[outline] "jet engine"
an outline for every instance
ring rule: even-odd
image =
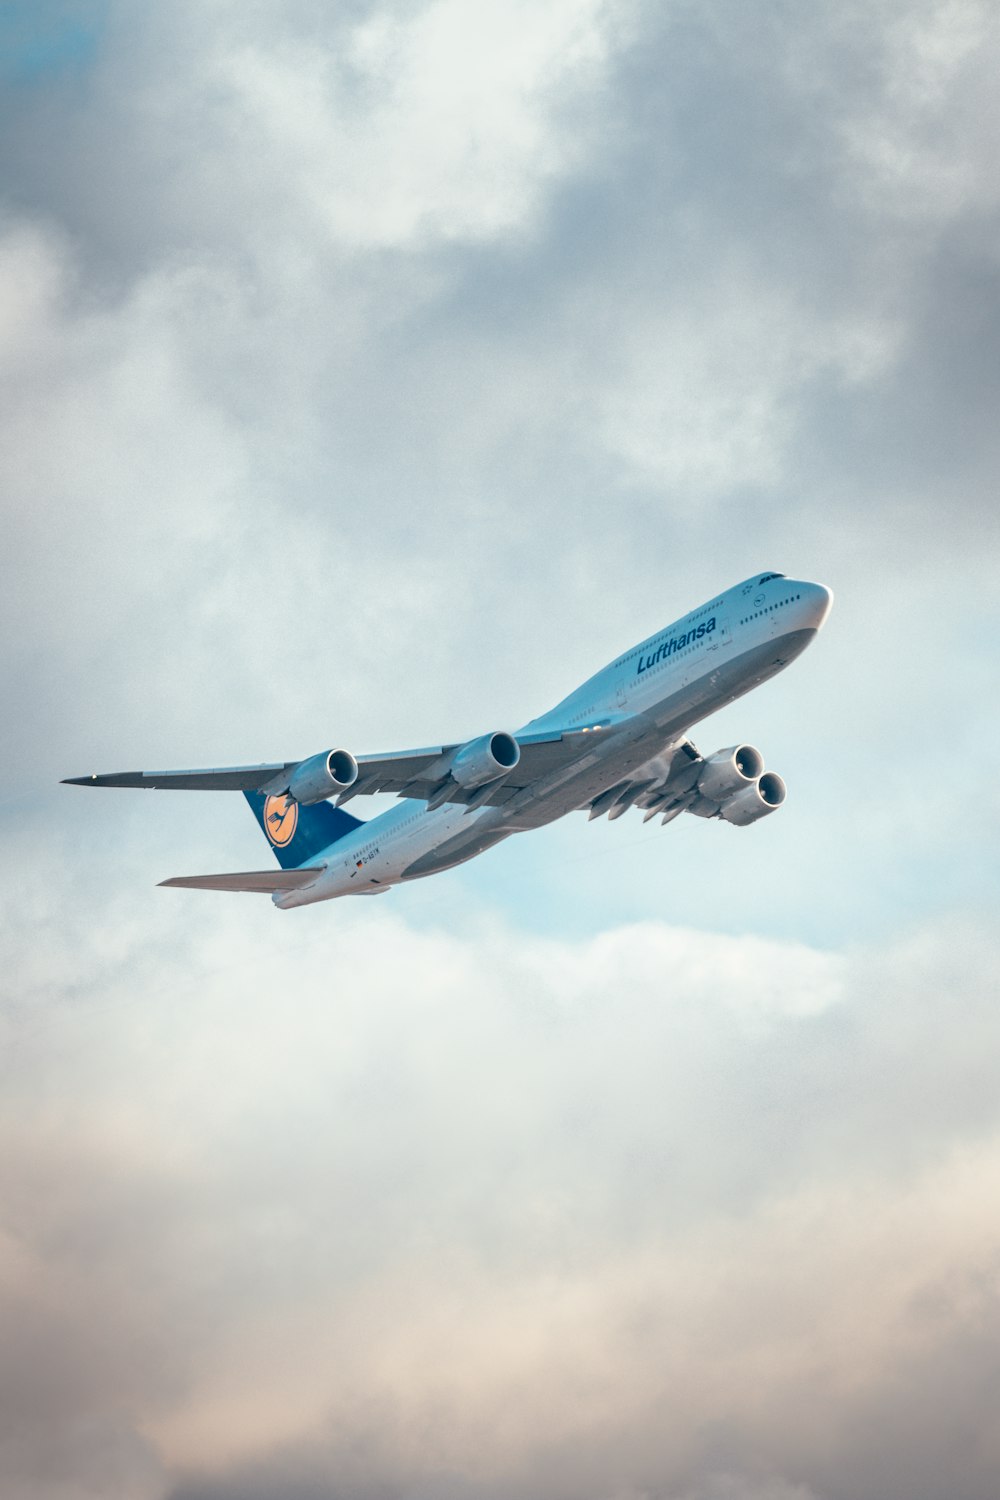
[[[292,773],[288,786],[289,795],[296,801],[303,804],[316,803],[349,789],[359,777],[358,764],[353,755],[342,749],[334,749],[311,757],[301,762]]]
[[[456,752],[449,768],[454,781],[466,789],[478,788],[503,776],[518,764],[520,757],[520,748],[515,738],[507,732],[500,731],[485,735],[470,741]]]
[[[720,815],[722,819],[738,826],[746,826],[775,811],[785,801],[786,789],[783,779],[774,772],[765,772],[753,783],[726,800],[720,808]]]
[[[697,783],[698,792],[707,800],[721,803],[753,787],[764,771],[764,759],[755,747],[743,744],[722,750],[707,758]]]

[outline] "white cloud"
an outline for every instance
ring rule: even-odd
[[[643,480],[702,504],[717,502],[742,486],[766,488],[782,485],[794,456],[800,400],[821,375],[840,385],[864,386],[886,376],[897,355],[901,331],[879,315],[818,316],[792,294],[778,292],[757,274],[732,267],[716,280],[711,278],[669,303],[660,315],[630,324],[617,346],[615,376],[597,396],[602,436],[609,450]]]
[[[470,7],[457,0],[436,0],[423,6],[372,8],[353,23],[331,12],[320,35],[289,29],[280,10],[265,10],[252,31],[231,14],[227,26],[204,28],[199,14],[193,18],[203,42],[197,57],[197,89],[209,114],[209,159],[199,171],[203,181],[248,201],[263,192],[286,223],[272,222],[268,229],[288,235],[319,232],[348,251],[494,239],[531,228],[548,187],[581,163],[591,142],[591,128],[579,105],[602,87],[609,50],[624,41],[629,6],[598,0],[548,0],[534,4],[496,0]],[[244,164],[238,183],[226,179],[226,163],[236,141]],[[157,109],[170,113],[176,101],[165,79]]]
[[[564,945],[481,923],[463,937],[408,928],[396,912],[346,904],[291,922],[263,904],[164,902],[150,930],[137,897],[120,913],[116,939],[53,889],[60,921],[10,934],[19,972],[33,976],[8,1024],[3,1197],[17,1231],[7,1284],[35,1289],[20,1315],[26,1331],[48,1327],[49,1307],[70,1310],[61,1357],[66,1391],[51,1418],[68,1442],[83,1409],[109,1410],[128,1384],[130,1418],[170,1473],[280,1475],[283,1451],[308,1473],[345,1473],[358,1493],[394,1473],[433,1489],[435,1473],[461,1475],[470,1492],[545,1493],[545,1464],[596,1496],[655,1472],[656,1492],[684,1493],[684,1473],[724,1471],[696,1435],[724,1421],[735,1443],[823,1492],[824,1454],[862,1402],[895,1401],[898,1383],[993,1306],[990,1252],[1000,1177],[1000,1123],[978,1076],[991,1022],[977,994],[994,956],[974,952],[946,995],[935,976],[954,944],[952,934],[850,963],[795,945],[716,937],[647,924]],[[961,1013],[933,1115],[914,1133],[926,1035]],[[50,1357],[45,1335],[32,1359],[40,1391]]]

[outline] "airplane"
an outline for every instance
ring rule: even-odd
[[[270,893],[275,907],[287,909],[354,894],[372,895],[461,864],[514,834],[543,826],[577,809],[614,820],[634,806],[665,824],[683,812],[744,827],[774,813],[785,802],[785,784],[752,745],[739,743],[704,758],[687,736],[692,726],[785,669],[812,642],[831,609],[833,592],[823,585],[765,571],[722,592],[615,659],[550,709],[515,732],[496,730],[456,744],[362,756],[339,747],[297,760],[243,767],[159,772],[129,772],[66,778],[69,785],[243,792],[278,861],[279,869],[177,877],[160,882],[167,887]],[[366,823],[344,810],[345,802],[374,793],[393,793],[401,800]]]

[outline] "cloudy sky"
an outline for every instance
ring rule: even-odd
[[[170,0],[13,0],[0,11],[0,494],[3,506],[4,975],[0,1028],[0,1492],[14,1500],[948,1500],[993,1500],[1000,1491],[1000,1126],[997,895],[1000,590],[1000,17],[990,0],[741,0]],[[824,580],[838,601],[823,635],[793,670],[694,731],[703,751],[750,738],[790,784],[783,814],[753,828],[566,821],[378,902],[276,912],[265,899],[155,890],[171,874],[258,867],[268,858],[241,798],[78,793],[57,780],[92,770],[228,763],[429,743],[523,723],[621,650],[719,589],[764,568]]]

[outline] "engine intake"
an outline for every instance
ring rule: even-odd
[[[723,803],[720,810],[721,818],[738,826],[746,826],[774,812],[785,801],[786,789],[783,779],[774,772],[765,772],[757,781]]]
[[[742,744],[718,752],[707,758],[697,784],[699,793],[711,802],[722,803],[752,787],[764,773],[764,761],[760,752],[753,746]]]
[[[303,761],[296,767],[290,778],[288,788],[289,795],[296,801],[303,804],[316,803],[349,789],[359,777],[358,765],[354,756],[344,749],[336,749],[318,754]]]
[[[515,738],[507,732],[500,731],[482,736],[467,743],[456,752],[449,768],[454,781],[466,789],[478,788],[505,775],[518,764],[520,757],[520,748]]]

